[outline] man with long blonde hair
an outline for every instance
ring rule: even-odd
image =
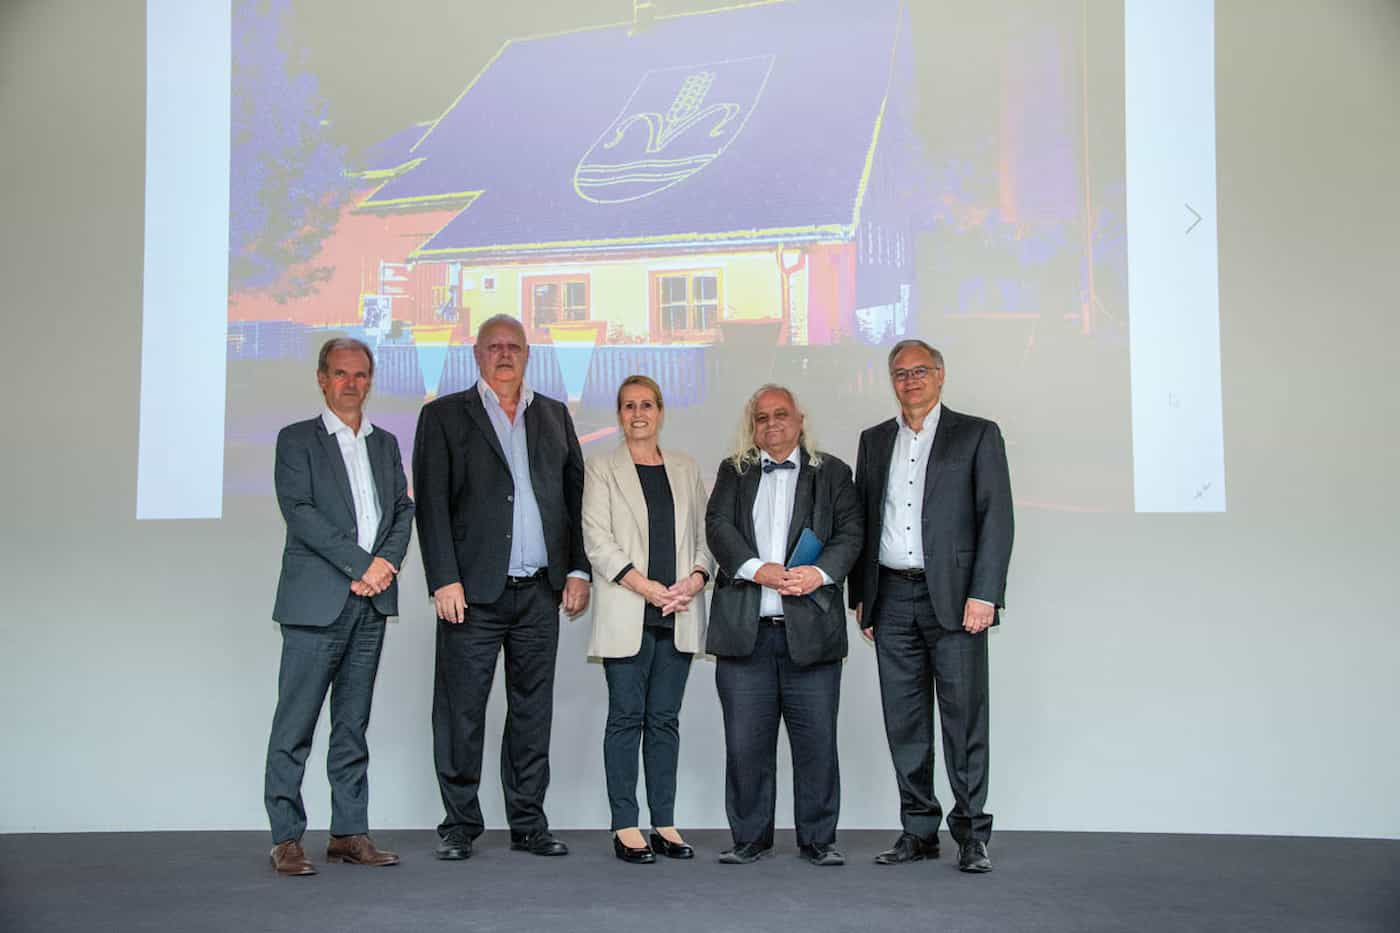
[[[837,752],[837,714],[842,666],[848,645],[841,587],[860,550],[863,522],[849,467],[839,459],[812,449],[805,428],[805,417],[791,390],[768,384],[754,393],[745,407],[736,450],[720,467],[706,513],[706,537],[717,566],[705,651],[716,657],[716,684],[723,711],[726,749],[726,805],[734,846],[719,857],[724,864],[748,864],[772,852],[775,813],[778,723],[785,722],[792,750],[795,821],[799,851],[811,864],[839,866],[845,861],[835,844],[840,792]]]

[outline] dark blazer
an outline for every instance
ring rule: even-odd
[[[276,496],[287,526],[281,571],[272,618],[282,624],[324,627],[334,622],[346,605],[351,582],[361,577],[377,555],[401,569],[411,535],[414,503],[409,499],[399,446],[394,435],[378,426],[365,438],[381,513],[372,554],[358,546],[356,516],[349,478],[337,439],[327,431],[320,416],[282,428],[276,443],[274,480]],[[397,576],[385,591],[372,598],[375,608],[384,615],[397,615]]]
[[[923,493],[922,523],[925,577],[937,619],[944,629],[961,629],[966,599],[973,596],[1003,607],[1014,529],[1012,500],[1005,446],[997,424],[943,407],[935,433]],[[851,607],[864,603],[862,626],[878,626],[878,560],[885,493],[898,429],[898,419],[892,419],[865,430],[860,437],[855,480],[862,504],[865,532],[862,554],[848,581]]]
[[[842,584],[858,556],[862,539],[862,518],[849,467],[839,459],[822,452],[820,465],[813,468],[804,450],[796,485],[786,553],[790,556],[804,528],[810,528],[825,544],[816,563],[834,582],[804,597],[783,597],[783,608],[789,654],[798,665],[807,665],[844,658],[848,648],[845,608],[840,597]],[[717,565],[705,651],[716,656],[741,657],[751,655],[757,638],[761,585],[735,577],[736,572],[747,560],[759,557],[752,512],[763,470],[755,463],[740,473],[728,458],[720,466],[706,511],[706,537]]]
[[[504,591],[510,558],[514,485],[508,462],[476,386],[425,404],[418,420],[413,461],[413,471],[420,545],[429,593],[454,582],[462,582],[467,603],[493,604]],[[581,529],[581,506],[585,463],[567,406],[536,392],[524,413],[532,488],[540,511],[548,559],[548,580],[555,592],[563,589],[568,572],[589,569]]]

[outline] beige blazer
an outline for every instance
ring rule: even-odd
[[[635,656],[640,649],[645,608],[645,599],[612,580],[630,563],[645,576],[649,552],[648,515],[642,488],[629,451],[624,443],[611,453],[591,457],[586,464],[582,511],[583,543],[592,568],[592,632],[588,649],[589,657],[620,658]],[[676,568],[678,578],[698,567],[713,577],[715,563],[705,543],[705,515],[707,499],[696,461],[684,453],[663,450],[663,460],[673,499],[675,518]],[[694,597],[689,608],[674,615],[674,644],[680,652],[700,652],[704,643],[706,619],[706,594],[703,590]]]

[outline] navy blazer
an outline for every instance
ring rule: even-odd
[[[272,616],[282,624],[327,627],[341,614],[350,593],[350,584],[361,577],[377,555],[401,569],[411,535],[414,504],[409,497],[399,446],[394,435],[376,425],[365,439],[381,512],[372,553],[358,545],[356,516],[349,478],[338,442],[319,416],[284,427],[277,437],[274,480],[277,499],[287,526],[281,572]],[[374,607],[384,615],[397,615],[397,576],[387,589],[373,598]]]
[[[1013,503],[1004,443],[997,424],[943,407],[935,433],[923,489],[922,528],[925,579],[937,620],[943,629],[958,630],[962,625],[965,603],[969,595],[1004,607],[1005,589],[1014,534]],[[899,424],[895,418],[865,430],[860,437],[855,479],[865,518],[864,547],[849,580],[849,600],[852,607],[863,604],[862,626],[878,626],[878,562],[884,500]]]
[[[413,469],[420,546],[429,594],[447,584],[461,582],[467,604],[496,602],[504,592],[510,557],[515,488],[508,461],[476,386],[467,390],[443,396],[425,405],[420,412],[415,441]],[[539,508],[546,545],[549,586],[560,592],[570,571],[590,571],[580,526],[585,464],[572,420],[565,404],[536,392],[524,413],[531,484]]]

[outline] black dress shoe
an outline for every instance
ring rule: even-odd
[[[648,847],[633,848],[625,845],[618,836],[614,835],[613,840],[614,851],[617,858],[625,862],[636,864],[652,864],[655,860],[655,856],[652,850]]]
[[[525,851],[535,855],[544,856],[563,856],[568,854],[568,848],[563,842],[558,840],[547,830],[538,830],[525,834],[521,834],[512,832],[510,849],[520,851]]]
[[[694,858],[694,849],[686,843],[675,843],[668,840],[659,833],[653,832],[650,836],[650,844],[653,851],[669,858],[682,860]]]
[[[983,873],[990,872],[992,868],[985,843],[978,840],[970,840],[960,844],[959,861],[959,870],[968,873]]]
[[[833,843],[819,843],[817,844],[807,844],[799,846],[799,851],[802,857],[814,865],[821,866],[840,866],[846,864],[843,854],[837,850]]]
[[[721,864],[750,864],[771,854],[771,845],[767,846],[754,843],[737,844],[732,848],[721,853],[718,860]]]
[[[887,865],[902,864],[926,859],[938,859],[940,854],[939,846],[936,836],[930,840],[907,832],[901,834],[893,847],[878,854],[874,860],[876,864]]]
[[[441,837],[434,851],[436,858],[443,860],[464,860],[471,857],[473,844],[472,840],[463,830],[451,830],[446,835]]]

